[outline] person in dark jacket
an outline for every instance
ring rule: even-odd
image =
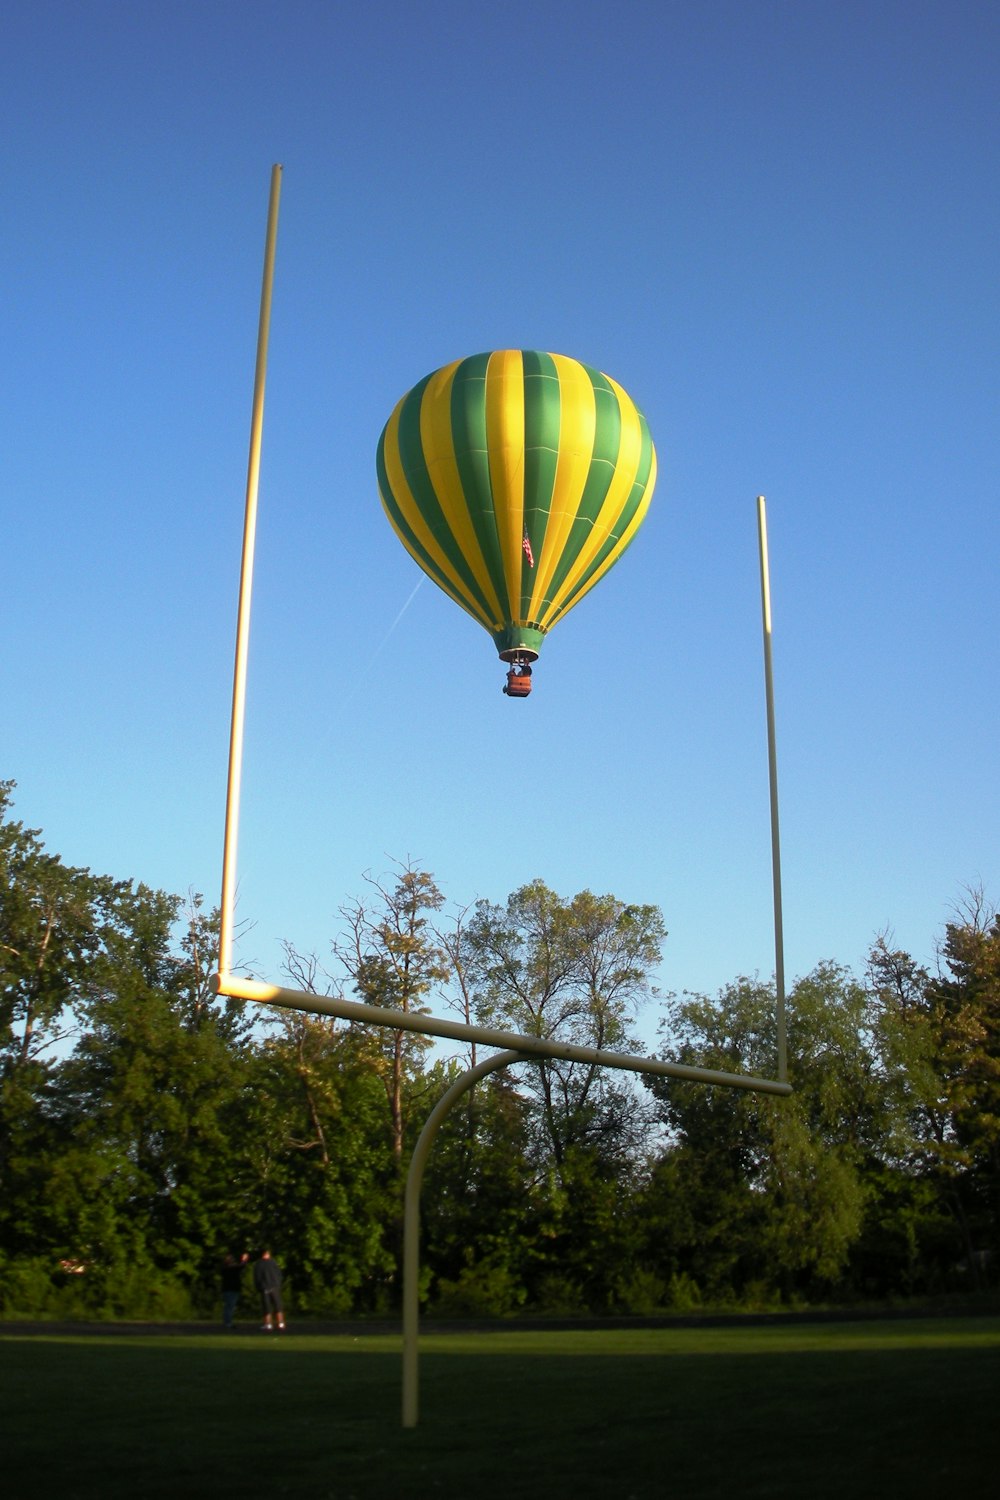
[[[235,1313],[242,1287],[243,1269],[249,1257],[245,1252],[239,1259],[231,1252],[226,1254],[221,1269],[221,1286],[223,1310],[223,1326],[226,1331],[232,1330]]]
[[[277,1262],[272,1258],[270,1250],[265,1249],[253,1269],[254,1285],[260,1296],[263,1316],[263,1331],[271,1331],[275,1324],[280,1332],[285,1330],[285,1322],[281,1290],[282,1286],[282,1271]]]

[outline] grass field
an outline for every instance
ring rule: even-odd
[[[5,1334],[0,1340],[0,1482],[7,1500],[107,1500],[111,1497],[302,1497],[306,1500],[420,1500],[424,1497],[518,1500],[523,1497],[685,1500],[689,1497],[866,1497],[947,1500],[966,1486],[982,1494],[995,1484],[1000,1455],[996,1410],[1000,1383],[1000,1319],[931,1319],[907,1321],[549,1332],[428,1333],[421,1339],[421,1422],[414,1432],[400,1427],[401,1340],[394,1336],[210,1334],[87,1336]]]

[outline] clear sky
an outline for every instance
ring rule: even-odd
[[[662,907],[668,929],[662,986],[711,992],[736,975],[773,970],[769,825],[754,496],[768,495],[788,977],[831,958],[857,968],[881,928],[925,958],[967,883],[1000,897],[997,752],[1000,9],[978,0],[509,0],[494,2],[8,0],[0,45],[3,199],[0,389],[3,595],[1,775],[18,781],[16,810],[67,862],[218,900],[238,568],[270,165],[284,165],[263,448],[240,855],[240,916],[256,925],[237,956],[277,980],[281,938],[322,951],[364,878],[408,857],[433,872],[453,908],[541,877],[566,897],[584,888]],[[490,638],[419,573],[381,514],[374,449],[391,407],[422,375],[453,358],[503,346],[568,353],[614,376],[644,409],[659,453],[659,483],[645,526],[628,554],[547,640],[528,702],[508,701]]]

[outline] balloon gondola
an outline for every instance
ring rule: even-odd
[[[565,356],[525,350],[501,350],[455,361],[426,376],[399,401],[383,430],[376,454],[381,503],[397,536],[425,573],[491,634],[500,657],[509,667],[503,691],[510,697],[527,697],[531,690],[531,669],[547,633],[618,560],[632,541],[647,511],[656,479],[656,457],[645,417],[621,386],[601,372]]]
[[[504,694],[513,697],[525,697],[529,695],[531,690],[532,669],[530,663],[522,657],[513,661],[506,675],[506,679],[503,689]]]

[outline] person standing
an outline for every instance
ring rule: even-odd
[[[232,1331],[234,1318],[242,1287],[242,1279],[244,1266],[248,1259],[247,1253],[243,1253],[239,1260],[233,1253],[229,1252],[225,1255],[221,1270],[221,1283],[223,1314],[223,1327],[225,1331]]]
[[[253,1273],[254,1285],[260,1296],[263,1316],[263,1331],[271,1331],[275,1324],[279,1331],[284,1331],[285,1325],[282,1296],[282,1271],[277,1262],[272,1258],[270,1250],[265,1249],[254,1266]]]

